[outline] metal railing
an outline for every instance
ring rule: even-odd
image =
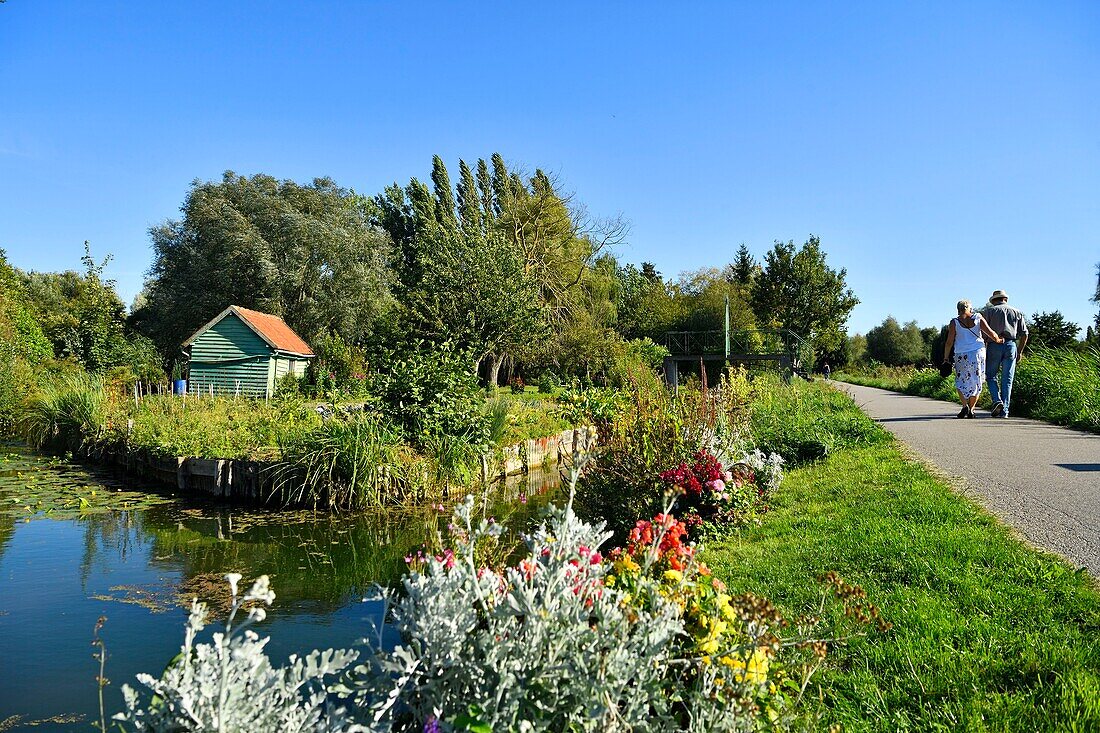
[[[729,343],[727,348],[725,331],[676,331],[666,333],[664,344],[672,356],[695,356],[722,355],[731,357],[744,356],[786,355],[796,372],[805,364],[812,363],[813,355],[812,346],[803,338],[789,329],[747,329],[729,332]]]

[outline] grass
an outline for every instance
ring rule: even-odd
[[[108,430],[114,438],[162,457],[185,456],[232,459],[273,460],[279,456],[279,445],[318,427],[321,422],[320,416],[300,400],[264,400],[224,397],[189,397],[185,399],[169,395],[155,395],[143,398],[137,408],[129,401],[114,401]],[[127,420],[132,418],[134,422],[127,439]]]
[[[749,415],[750,430],[756,446],[767,453],[779,453],[788,464],[797,466],[820,459],[839,450],[881,441],[885,436],[854,405],[848,397],[820,383],[794,382],[789,386],[782,383],[777,377],[766,375],[754,379]]]
[[[761,524],[708,547],[703,558],[735,591],[761,593],[794,614],[814,607],[822,592],[816,578],[831,570],[861,586],[895,628],[883,636],[858,637],[831,652],[826,673],[820,678],[823,720],[853,731],[948,730],[1001,731],[1080,731],[1100,729],[1100,594],[1091,580],[1061,560],[1023,545],[1006,527],[903,454],[899,443],[875,426],[879,439],[833,452],[823,460],[790,472],[773,500],[773,510]]]

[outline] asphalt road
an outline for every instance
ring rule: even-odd
[[[1085,568],[1095,578],[1100,578],[1100,436],[1020,418],[996,419],[981,410],[974,419],[954,419],[961,405],[872,388],[833,382],[849,392],[868,415],[949,476],[961,480],[967,493],[1037,546],[1061,555],[1075,566]]]

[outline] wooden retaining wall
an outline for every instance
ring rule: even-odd
[[[100,451],[88,456],[98,461],[116,465],[135,475],[151,479],[180,491],[256,504],[272,502],[282,505],[282,496],[271,496],[276,487],[272,471],[277,470],[275,463],[229,459],[205,459],[192,457],[156,458],[143,451]],[[569,465],[575,455],[586,455],[595,449],[597,436],[595,427],[581,427],[543,438],[526,440],[522,443],[506,447],[482,461],[484,480],[495,480],[554,464]]]

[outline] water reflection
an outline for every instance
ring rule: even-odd
[[[422,547],[436,548],[450,516],[449,508],[346,516],[306,512],[270,512],[160,494],[155,502],[132,498],[146,495],[116,477],[23,453],[8,453],[0,470],[0,658],[5,669],[0,687],[0,724],[12,715],[24,716],[23,722],[74,712],[91,715],[97,712],[89,648],[92,627],[100,614],[107,615],[108,672],[114,681],[107,704],[117,710],[118,686],[139,671],[159,670],[179,647],[185,605],[194,594],[216,603],[227,595],[221,575],[234,570],[247,578],[269,574],[278,596],[267,624],[274,658],[323,646],[347,646],[367,634],[378,610],[361,601],[375,583],[393,583],[405,569],[404,557]],[[501,485],[479,495],[478,511],[505,524],[513,541],[544,509],[558,489],[559,478],[553,469]],[[49,511],[47,495],[61,505],[68,493],[96,490],[127,498],[126,508],[95,512]],[[41,724],[35,730],[87,730],[86,722]],[[42,509],[26,502],[31,485]]]

